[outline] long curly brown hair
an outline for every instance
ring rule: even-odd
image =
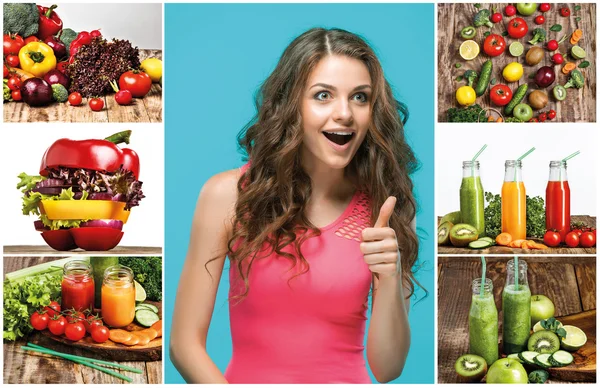
[[[371,209],[379,209],[388,196],[395,196],[398,200],[389,225],[396,231],[401,257],[403,282],[413,296],[416,280],[412,271],[418,252],[418,237],[410,225],[416,214],[416,203],[412,193],[413,185],[409,175],[417,169],[417,161],[405,139],[403,125],[409,115],[404,105],[395,100],[391,87],[385,79],[381,65],[372,48],[360,37],[345,30],[314,28],[297,37],[285,50],[275,69],[262,85],[255,98],[257,114],[238,135],[239,145],[252,163],[237,182],[238,195],[233,222],[233,234],[228,243],[230,263],[235,266],[245,285],[243,293],[233,298],[244,298],[250,290],[248,279],[254,261],[274,253],[291,260],[291,268],[303,268],[292,278],[308,271],[309,266],[300,249],[303,242],[320,232],[305,215],[305,208],[311,197],[311,179],[301,167],[300,150],[303,139],[302,118],[300,114],[300,100],[310,74],[322,58],[330,55],[345,56],[362,61],[368,69],[372,81],[371,120],[366,137],[346,170],[346,174],[357,188],[370,197]],[[376,221],[378,210],[371,215],[371,226]],[[294,254],[282,250],[291,244]]]

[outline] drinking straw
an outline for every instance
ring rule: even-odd
[[[123,365],[113,362],[105,361],[103,360],[86,357],[67,354],[54,351],[55,353],[64,354],[71,356],[71,357],[94,363],[94,364],[111,366],[119,369],[128,371],[140,374],[144,372],[139,369]],[[52,350],[30,342],[26,344],[28,347],[32,347],[37,349],[46,350]]]
[[[480,291],[480,297],[483,298],[484,294],[484,287],[486,283],[485,281],[486,281],[485,275],[486,273],[486,264],[485,257],[483,256],[481,256],[482,266],[482,275]]]
[[[527,151],[527,152],[517,159],[519,161],[523,159],[531,153],[537,148],[533,147],[531,149]]]
[[[519,287],[518,282],[518,258],[516,255],[514,259],[515,281],[515,291],[518,291]]]
[[[580,155],[580,151],[576,151],[576,152],[562,159],[562,162],[565,162],[570,159],[578,155],[579,153]]]
[[[474,176],[474,166],[475,162],[482,152],[487,148],[487,144],[484,144],[483,146],[476,154],[472,159],[472,176]]]

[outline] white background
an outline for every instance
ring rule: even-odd
[[[162,49],[162,4],[158,3],[141,4],[143,3],[131,4],[127,3],[123,4],[119,3],[92,4],[58,3],[48,2],[39,4],[46,6],[57,4],[56,12],[63,21],[63,28],[70,28],[78,32],[99,29],[105,38],[116,38],[129,40],[133,46],[142,49]]]
[[[60,138],[68,138],[76,140],[93,139],[102,139],[122,130],[132,129],[131,143],[120,147],[134,149],[140,157],[140,179],[143,183],[142,189],[146,197],[142,199],[139,206],[133,208],[128,221],[123,227],[124,235],[119,246],[137,246],[162,247],[164,238],[164,140],[162,124],[138,124],[82,125],[41,123],[39,124],[3,124],[0,146],[0,179],[2,190],[2,212],[0,216],[3,237],[2,242],[6,245],[46,245],[39,233],[32,227],[37,216],[26,216],[22,214],[22,193],[15,188],[19,180],[16,176],[23,171],[30,175],[39,175],[40,162],[45,151],[52,143]],[[86,105],[80,109],[90,109]]]
[[[588,124],[504,124],[475,124],[471,125],[437,124],[436,133],[436,195],[437,215],[441,216],[460,209],[459,192],[462,176],[462,161],[471,159],[485,143],[489,145],[479,158],[481,179],[484,191],[500,194],[504,176],[504,166],[505,160],[518,158],[533,147],[537,149],[523,160],[523,178],[527,195],[544,197],[549,174],[549,161],[559,160],[579,150],[580,154],[567,162],[567,172],[571,195],[571,215],[596,215],[596,188],[597,172],[596,167],[598,150],[597,135],[598,128]]]

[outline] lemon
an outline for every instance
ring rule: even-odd
[[[469,86],[461,86],[456,92],[456,99],[459,104],[463,106],[468,106],[474,104],[476,99],[476,94],[473,88]]]
[[[461,57],[466,60],[471,60],[477,57],[480,51],[479,45],[473,40],[466,40],[460,45],[459,52]]]
[[[162,61],[156,58],[148,58],[141,62],[141,69],[150,77],[153,82],[160,82],[162,75]]]
[[[515,82],[519,80],[523,75],[523,67],[520,63],[516,62],[512,62],[510,63],[504,67],[502,74],[504,78],[507,82]]]
[[[587,341],[587,337],[585,333],[579,328],[575,326],[570,325],[566,325],[562,327],[567,332],[566,338],[562,339],[561,343],[561,347],[566,350],[572,352],[576,351],[584,345]]]
[[[533,327],[533,332],[535,332],[545,330],[541,325],[541,321],[538,321]],[[558,328],[562,328],[563,327],[562,323],[559,322],[559,324]]]

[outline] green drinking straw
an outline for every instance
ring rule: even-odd
[[[482,266],[482,275],[480,291],[480,297],[483,298],[484,294],[484,285],[486,284],[485,280],[486,268],[486,264],[485,257],[483,256],[481,256]]]
[[[518,258],[516,255],[514,259],[515,275],[515,291],[518,291],[519,287],[518,282]]]
[[[523,159],[531,153],[537,148],[533,147],[524,154],[517,159],[517,161],[521,161]],[[517,166],[515,166],[514,182],[515,181],[516,183],[517,175]]]
[[[580,155],[580,151],[577,151],[572,154],[562,159],[562,162],[565,162],[570,159],[578,155],[579,153]]]
[[[472,176],[474,176],[474,164],[477,159],[483,151],[487,148],[487,144],[484,144],[483,146],[476,154],[472,159],[471,161],[472,163]]]

